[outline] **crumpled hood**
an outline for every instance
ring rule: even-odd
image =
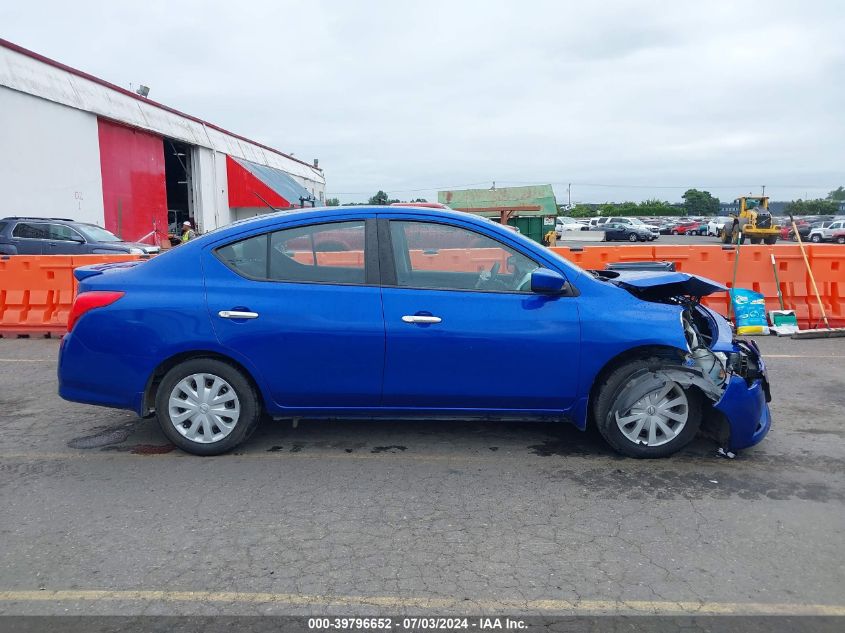
[[[614,271],[616,276],[610,276],[608,271],[602,271],[603,276],[609,277],[609,281],[645,299],[652,300],[658,300],[683,295],[698,297],[706,296],[716,292],[727,291],[727,287],[717,282],[701,276],[680,272],[646,271]]]

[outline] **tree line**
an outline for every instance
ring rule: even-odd
[[[677,216],[680,212],[692,216],[715,216],[721,213],[720,200],[708,192],[690,188],[683,194],[684,203],[679,205],[656,199],[651,199],[640,203],[632,202],[596,204],[578,204],[568,211],[561,211],[571,217],[590,217],[600,214],[604,216]],[[797,215],[835,215],[839,213],[839,204],[845,200],[845,188],[840,187],[830,192],[826,198],[807,200],[798,199],[787,205],[785,211]]]

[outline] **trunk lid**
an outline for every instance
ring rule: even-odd
[[[133,261],[117,262],[89,265],[79,267],[73,270],[74,276],[79,283],[92,277],[115,270],[123,270],[131,268],[143,263],[146,260],[137,260]]]

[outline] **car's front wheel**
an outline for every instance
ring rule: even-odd
[[[677,383],[658,376],[654,372],[664,367],[672,367],[664,360],[658,358],[631,362],[613,371],[600,386],[593,407],[594,418],[598,429],[610,446],[620,453],[637,458],[657,458],[669,456],[682,448],[694,438],[700,426],[702,415],[700,393],[694,389],[685,389]]]
[[[162,430],[169,440],[178,447],[188,452],[199,455],[217,455],[230,451],[246,439],[254,429],[260,417],[261,410],[259,398],[254,388],[247,378],[233,366],[219,360],[207,358],[198,358],[181,363],[167,372],[160,384],[156,396],[156,413]]]

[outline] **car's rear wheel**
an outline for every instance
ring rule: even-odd
[[[156,396],[156,413],[162,430],[169,440],[178,447],[188,452],[199,455],[218,455],[233,449],[248,437],[254,429],[260,417],[261,410],[259,398],[253,386],[241,372],[227,363],[215,359],[199,358],[181,363],[167,372],[160,384]]]
[[[631,233],[628,238],[629,241],[631,242],[635,242],[638,240],[638,236],[634,233]]]
[[[657,458],[669,456],[687,445],[695,436],[700,426],[702,414],[700,393],[694,389],[685,389],[677,383],[657,376],[654,372],[663,367],[671,367],[667,360],[655,359],[633,361],[613,371],[599,388],[593,407],[594,418],[598,429],[610,446],[620,453],[637,458]]]

